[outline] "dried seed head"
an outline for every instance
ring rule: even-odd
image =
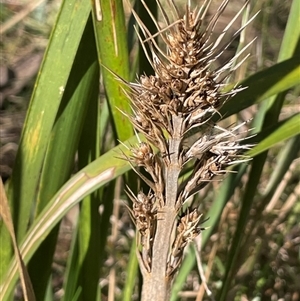
[[[223,175],[228,165],[247,160],[242,155],[242,151],[249,149],[252,145],[239,145],[241,138],[236,133],[243,124],[229,129],[224,129],[212,124],[211,119],[226,101],[241,89],[235,89],[223,94],[222,90],[229,75],[238,67],[233,65],[236,60],[248,47],[251,43],[247,45],[234,57],[218,68],[214,68],[214,63],[243,29],[255,16],[235,33],[229,43],[223,43],[224,35],[251,0],[246,0],[242,8],[214,42],[211,35],[219,18],[230,0],[224,0],[217,11],[204,27],[204,19],[211,0],[205,0],[202,7],[191,10],[190,0],[187,0],[186,12],[181,18],[173,0],[167,1],[175,20],[170,22],[167,11],[163,9],[160,0],[156,0],[166,24],[163,29],[150,13],[157,28],[157,34],[152,35],[137,14],[132,11],[144,36],[142,38],[137,31],[139,39],[147,57],[154,70],[154,75],[141,75],[137,83],[127,83],[130,92],[125,92],[130,99],[132,110],[131,122],[138,131],[142,132],[150,143],[159,149],[160,154],[155,155],[150,145],[144,142],[132,149],[132,156],[126,159],[133,165],[141,166],[150,174],[151,180],[133,167],[138,174],[151,189],[147,196],[141,192],[136,196],[130,191],[129,196],[133,202],[132,214],[140,237],[140,263],[147,272],[151,272],[152,264],[158,269],[161,265],[168,276],[172,276],[176,271],[183,258],[184,247],[203,230],[198,226],[201,216],[197,210],[188,211],[179,218],[176,229],[176,236],[174,240],[168,237],[167,256],[161,263],[157,255],[164,233],[171,234],[177,215],[186,199],[208,184],[216,176]],[[183,165],[192,160],[195,162],[191,175],[179,186],[178,181]],[[192,133],[192,129],[203,127],[202,137],[191,143],[189,148],[184,147],[183,140]],[[162,49],[154,38],[158,35],[166,47]],[[145,43],[149,45],[150,52],[146,51]],[[157,237],[160,243],[153,243]],[[143,5],[149,11],[144,1],[142,0]],[[160,212],[160,218],[156,217]]]
[[[156,35],[151,35],[147,28],[133,10],[133,13],[144,36],[139,38],[144,48],[144,43],[148,43],[150,50],[147,56],[156,74],[150,76],[142,75],[137,83],[128,84],[131,90],[129,94],[135,116],[131,119],[135,127],[139,130],[162,151],[166,151],[166,145],[162,142],[165,137],[164,130],[172,137],[176,131],[172,122],[172,116],[175,115],[184,118],[184,125],[181,129],[181,134],[185,133],[191,128],[207,122],[230,96],[236,93],[236,89],[225,94],[221,92],[225,80],[231,72],[234,63],[239,54],[218,69],[213,68],[213,64],[240,32],[253,18],[242,28],[235,33],[229,43],[222,44],[222,40],[226,32],[248,4],[249,0],[228,25],[216,41],[212,41],[212,33],[219,17],[226,7],[230,0],[224,0],[216,13],[211,19],[206,27],[202,26],[207,10],[204,6],[199,9],[192,10],[189,0],[186,6],[185,14],[180,18],[176,7],[172,0],[169,4],[172,12],[177,19],[172,23],[168,19],[169,14],[163,8],[161,3],[157,1],[167,24],[165,28],[161,28],[157,21],[153,19],[158,31]],[[160,48],[154,38],[157,34],[167,46],[165,51]],[[242,52],[249,46],[247,45]]]
[[[128,187],[127,193],[133,204],[132,210],[130,210],[133,220],[136,226],[137,230],[139,234],[139,241],[138,243],[141,247],[141,259],[144,267],[149,273],[151,268],[151,254],[152,250],[153,238],[155,234],[157,217],[157,209],[156,205],[155,196],[150,192],[146,196],[141,190],[136,197]]]
[[[152,166],[153,164],[153,158],[154,156],[153,151],[151,147],[148,143],[144,142],[141,142],[137,148],[133,148],[131,149],[132,153],[132,162],[133,160],[135,164],[139,166]]]
[[[236,133],[246,122],[229,129],[225,129],[218,126],[208,127],[205,128],[204,134],[183,151],[183,165],[192,159],[196,159],[194,166],[193,173],[181,184],[179,196],[177,202],[179,207],[186,199],[194,194],[211,182],[215,176],[223,175],[227,172],[226,167],[234,164],[248,161],[250,158],[242,154],[244,151],[249,149],[254,145],[248,144],[244,144],[240,145],[239,142],[245,139],[240,137],[240,133]]]
[[[137,83],[127,83],[130,89],[127,93],[130,99],[133,112],[131,121],[135,127],[146,136],[147,140],[154,144],[160,151],[162,155],[162,160],[156,159],[149,144],[143,143],[137,148],[132,150],[132,156],[129,160],[133,163],[143,167],[151,175],[153,182],[145,178],[141,173],[137,172],[150,187],[163,206],[165,198],[165,168],[162,164],[169,165],[171,154],[178,151],[178,165],[182,166],[193,158],[197,160],[192,174],[186,181],[179,191],[177,205],[206,185],[216,176],[225,173],[225,167],[237,161],[245,161],[240,152],[251,147],[251,145],[239,146],[240,140],[234,132],[238,130],[240,126],[228,130],[213,126],[221,131],[216,134],[204,132],[203,136],[192,144],[188,150],[184,150],[182,144],[183,137],[193,128],[208,124],[211,118],[228,98],[235,94],[238,90],[222,93],[221,89],[224,85],[224,81],[231,72],[235,70],[234,64],[236,59],[244,52],[251,43],[247,45],[234,57],[218,68],[214,68],[214,63],[229,46],[236,36],[253,20],[254,16],[234,34],[228,43],[223,43],[223,38],[228,30],[249,3],[247,0],[241,9],[223,31],[216,41],[212,40],[212,33],[220,16],[230,0],[224,0],[215,14],[204,27],[204,21],[208,7],[211,1],[205,1],[203,6],[193,10],[188,0],[184,15],[180,17],[175,4],[172,0],[168,2],[175,20],[171,22],[161,3],[156,0],[167,25],[163,29],[157,21],[153,19],[158,34],[152,35],[137,14],[132,11],[143,34],[142,38],[138,32],[139,39],[154,70],[155,75],[141,75]],[[165,50],[159,46],[155,39],[156,35],[160,37],[166,48]],[[177,149],[171,149],[172,139],[177,140]],[[145,42],[149,45],[150,51],[146,51]],[[149,11],[144,1],[143,5]]]
[[[178,222],[177,229],[176,238],[172,247],[171,255],[168,264],[167,270],[167,274],[170,275],[176,272],[177,268],[180,264],[183,258],[183,252],[188,243],[192,241],[196,237],[198,236],[200,232],[205,229],[199,227],[199,222],[202,216],[203,215],[198,213],[197,209],[192,210],[194,211],[189,212],[189,210],[180,218]]]
[[[237,132],[240,128],[246,124],[246,122],[244,122],[239,125],[228,130],[215,125],[210,131],[208,127],[207,129],[208,133],[204,133],[199,139],[194,142],[190,148],[186,151],[185,156],[185,162],[192,158],[201,158],[207,151],[215,155],[220,155],[229,159],[231,159],[238,155],[241,151],[250,149],[253,145],[246,144],[244,145],[239,145],[239,142],[244,139],[240,137],[240,133]],[[211,133],[216,128],[219,132],[215,134]],[[229,161],[226,163],[230,163]]]

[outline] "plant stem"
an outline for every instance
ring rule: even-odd
[[[174,221],[176,217],[176,213],[175,210],[169,207],[165,206],[163,210],[168,210],[166,214],[164,219],[159,220],[157,224],[157,230],[153,247],[152,268],[151,272],[146,274],[143,278],[142,301],[154,301],[152,300],[162,301],[169,300],[171,291],[171,278],[166,276],[167,261],[170,248],[171,233],[173,229]]]
[[[166,273],[170,250],[173,244],[174,236],[172,233],[175,229],[175,224],[178,211],[176,208],[177,195],[178,191],[178,178],[182,167],[179,159],[180,157],[180,147],[182,139],[181,131],[183,120],[180,116],[173,115],[172,120],[174,131],[171,138],[168,143],[169,147],[168,151],[169,155],[165,161],[165,170],[164,175],[165,179],[165,206],[163,206],[157,220],[157,228],[153,244],[152,265],[151,272],[144,275],[144,279],[142,295],[142,300],[145,301],[153,301],[151,300],[164,301],[170,299],[172,277],[169,277]]]

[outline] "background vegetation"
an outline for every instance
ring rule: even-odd
[[[63,1],[1,2],[1,141],[1,176],[6,182],[6,192],[18,245],[29,272],[37,300],[138,300],[141,283],[134,251],[135,243],[133,228],[125,205],[124,180],[132,187],[141,185],[126,162],[116,158],[127,149],[116,141],[120,140],[129,145],[136,142],[131,125],[118,109],[129,112],[129,103],[120,88],[120,83],[98,63],[109,68],[125,79],[133,81],[137,72],[150,72],[136,41],[133,30],[133,18],[126,4],[124,11],[121,0],[95,2],[74,0]],[[224,55],[223,60],[257,35],[251,56],[232,79],[232,83],[240,82],[248,88],[234,97],[221,111],[225,125],[254,118],[248,125],[256,135],[246,142],[258,144],[248,153],[254,157],[251,162],[234,167],[235,171],[222,182],[213,182],[195,198],[195,202],[209,219],[204,226],[210,227],[202,234],[202,262],[209,288],[218,300],[300,300],[300,268],[299,139],[299,120],[300,33],[299,22],[300,1],[266,1],[251,1],[250,16],[261,10],[255,21]],[[1,197],[1,241],[0,252],[1,300],[23,300],[18,279],[18,264],[7,228],[2,221],[9,216],[3,193]],[[191,245],[175,283],[172,300],[208,300],[195,265],[195,249]],[[231,1],[216,30],[216,36],[238,9],[240,1]],[[137,2],[135,8],[146,22],[145,12]],[[43,59],[34,84],[34,76],[46,45]],[[213,15],[215,3],[208,14]],[[243,22],[250,17],[245,13]],[[23,128],[19,139],[21,124]]]

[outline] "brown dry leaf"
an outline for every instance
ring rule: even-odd
[[[3,220],[9,232],[13,242],[14,249],[15,255],[17,259],[20,276],[21,284],[23,291],[25,301],[34,301],[36,300],[28,272],[24,263],[16,241],[15,233],[13,224],[10,210],[6,194],[3,185],[2,178],[0,178],[0,213]]]

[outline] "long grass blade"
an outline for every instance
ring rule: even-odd
[[[295,56],[256,73],[240,83],[241,87],[247,87],[246,89],[238,93],[227,102],[220,110],[220,114],[225,118],[237,113],[246,108],[256,103],[258,103],[271,96],[291,88],[299,84],[300,64],[300,56]]]
[[[91,18],[88,22],[78,49],[64,94],[52,132],[46,155],[41,177],[38,194],[38,202],[36,210],[36,217],[40,213],[62,185],[70,178],[74,167],[75,154],[77,150],[80,136],[85,119],[90,119],[86,112],[93,102],[97,103],[98,97],[99,68]],[[29,270],[38,300],[43,300],[51,271],[52,263],[59,227],[57,226],[43,243],[32,259],[29,265]],[[86,56],[87,51],[89,55],[87,59]],[[43,265],[39,264],[43,260]]]
[[[136,137],[128,140],[125,144],[114,148],[85,167],[74,176],[61,188],[51,200],[35,221],[29,230],[20,248],[21,253],[26,264],[44,239],[61,219],[72,207],[83,199],[83,198],[130,169],[130,165],[125,160],[116,160],[115,157],[119,156],[123,153],[128,155],[130,146],[137,142]],[[14,258],[10,265],[6,275],[1,285],[0,299],[5,301],[12,291],[17,280],[17,264]]]
[[[279,143],[300,134],[300,114],[296,114],[296,115],[290,118],[268,136],[258,144],[250,150],[246,154],[252,157],[253,157],[273,147]]]
[[[100,270],[100,261],[99,254],[106,244],[100,244],[100,238],[104,235],[99,212],[99,207],[102,201],[102,194],[100,189],[85,197],[80,205],[80,214],[78,224],[78,245],[79,255],[76,269],[79,270],[77,284],[76,288],[81,288],[81,293],[78,300],[96,300]],[[98,112],[99,113],[97,92],[89,108],[87,117],[81,137],[78,154],[78,162],[79,168],[82,168],[98,157],[100,153],[99,149],[100,145],[99,141],[100,137],[99,130],[97,126]]]
[[[130,106],[127,98],[120,87],[120,82],[106,69],[108,68],[124,79],[129,81],[129,64],[125,20],[122,1],[120,0],[103,1],[97,0],[93,0],[93,12],[94,26],[96,37],[99,60],[101,65],[106,68],[102,68],[103,80],[108,102],[116,136],[116,139],[124,141],[131,137],[133,134],[132,126],[122,112],[130,112]]]
[[[86,23],[90,10],[86,3],[75,0],[73,1],[63,1],[59,15],[53,29],[43,63],[38,76],[31,100],[23,130],[12,176],[8,190],[8,198],[10,203],[17,237],[18,241],[21,241],[27,231],[30,215],[35,201],[40,174],[51,131],[64,93],[70,72]],[[3,227],[1,227],[1,242],[3,246],[0,250],[1,265],[0,263],[1,275],[5,270],[10,257],[10,244],[2,234]]]

